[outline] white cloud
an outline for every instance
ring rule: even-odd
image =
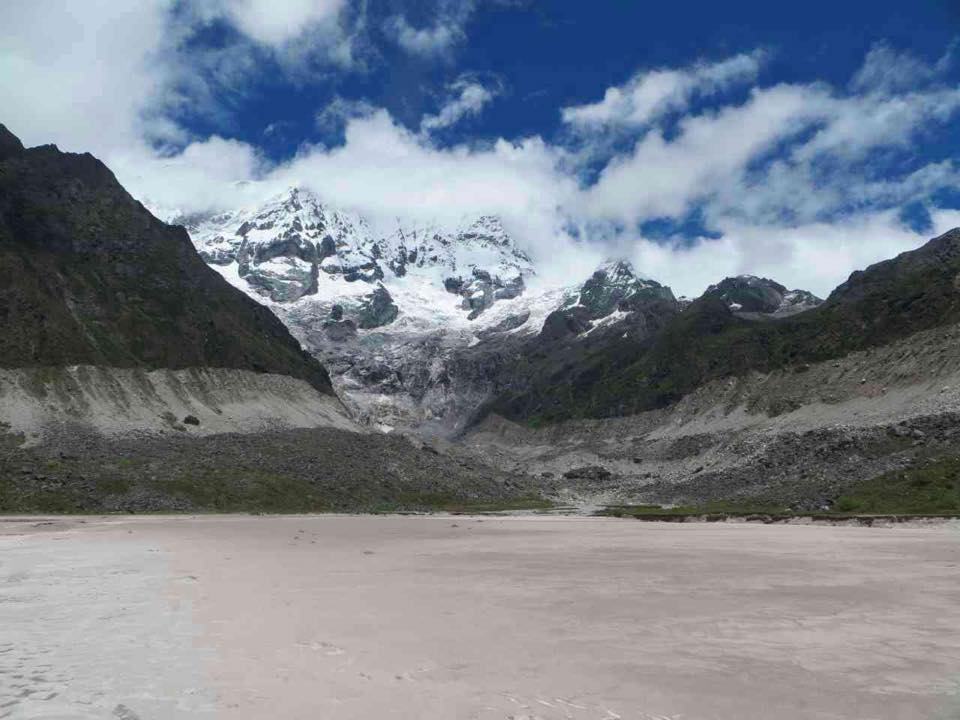
[[[404,16],[394,16],[386,22],[385,29],[394,39],[398,45],[411,54],[427,57],[444,55],[465,38],[459,19],[451,18],[437,21],[436,25],[419,28],[414,28]]]
[[[887,93],[907,91],[935,80],[948,70],[952,60],[953,46],[934,64],[928,64],[906,52],[899,52],[884,43],[877,43],[869,51],[862,66],[851,80],[850,87],[855,92],[863,93],[876,92]]]
[[[700,63],[682,70],[662,69],[637,73],[623,85],[608,88],[602,100],[594,103],[563,108],[561,117],[565,123],[585,129],[591,129],[597,126],[642,126],[654,120],[663,113],[684,109],[695,95],[709,96],[727,90],[732,86],[755,80],[765,55],[760,51],[747,54],[741,54],[716,63]]]
[[[180,152],[170,157],[159,156],[146,148],[138,147],[117,151],[111,155],[110,166],[121,182],[134,196],[144,201],[168,218],[180,215],[229,207],[228,201],[242,203],[261,199],[262,190],[254,183],[270,168],[253,147],[245,143],[213,136],[205,140],[191,143]]]
[[[449,56],[456,46],[466,40],[465,26],[471,17],[475,8],[475,0],[429,0],[427,5],[432,7],[432,18],[429,24],[415,27],[404,13],[399,13],[387,18],[383,25],[384,32],[400,47],[408,53],[430,60]]]
[[[852,272],[916,247],[927,239],[902,226],[892,211],[858,215],[842,221],[791,226],[745,225],[730,221],[722,225],[723,237],[718,239],[700,239],[664,245],[647,240],[638,240],[633,247],[633,262],[648,275],[668,281],[675,293],[695,297],[723,277],[747,274],[770,277],[792,288],[807,289],[824,298]]]
[[[467,216],[490,212],[498,214],[533,247],[558,235],[562,219],[557,206],[577,193],[576,182],[558,171],[558,151],[538,138],[509,142],[501,140],[479,149],[462,145],[441,149],[398,125],[384,110],[368,117],[352,119],[347,125],[345,145],[335,148],[313,147],[269,175],[268,181],[279,186],[300,183],[313,188],[332,204],[360,211],[382,224],[392,224],[398,216],[423,222],[455,223]]]
[[[178,135],[176,125],[165,120],[161,112],[169,98],[166,91],[175,70],[164,60],[166,15],[170,3],[162,0],[147,0],[134,6],[109,2],[76,3],[69,0],[16,0],[5,5],[0,30],[0,103],[4,122],[29,145],[54,142],[67,149],[92,151],[103,155],[115,148],[140,144],[144,137]]]
[[[207,22],[218,19],[225,21],[240,33],[254,48],[266,51],[281,65],[288,74],[307,82],[326,67],[331,66],[344,70],[363,69],[364,34],[366,3],[353,4],[343,0],[202,0],[196,4],[187,6],[193,11],[194,19]]]
[[[930,131],[952,121],[960,110],[960,89],[943,84],[942,62],[930,66],[883,48],[873,50],[845,92],[820,84],[754,85],[762,54],[742,54],[722,62],[641,73],[594,104],[567,109],[563,116],[580,144],[603,143],[614,135],[595,180],[582,185],[582,147],[550,143],[539,136],[438,147],[431,134],[484,111],[499,90],[468,77],[453,83],[443,105],[413,132],[364,99],[336,100],[316,115],[320,129],[344,128],[343,146],[306,145],[295,158],[278,166],[265,160],[254,146],[224,137],[192,138],[175,120],[190,107],[206,117],[223,110],[223,95],[242,91],[263,52],[287,61],[282,71],[292,73],[299,52],[335,63],[353,55],[352,31],[343,18],[351,9],[343,2],[244,2],[228,6],[220,0],[190,5],[192,13],[174,16],[174,0],[146,0],[133,8],[114,2],[73,3],[68,0],[15,1],[0,24],[0,118],[29,145],[49,142],[102,157],[134,195],[182,212],[224,208],[254,201],[295,181],[314,188],[331,203],[361,212],[387,228],[398,216],[418,222],[454,223],[471,214],[497,213],[550,273],[567,281],[587,273],[597,259],[618,251],[632,257],[642,272],[693,295],[724,275],[751,272],[824,294],[852,270],[917,245],[925,239],[898,223],[898,208],[907,201],[925,201],[936,189],[960,186],[955,163],[938,157],[919,164],[910,155]],[[724,237],[663,244],[644,238],[635,228],[650,218],[681,218],[695,206],[708,227]],[[182,39],[214,18],[227,18],[247,38],[238,45],[200,54],[183,49]],[[457,42],[463,24],[440,12],[437,27],[452,21],[449,38],[411,35],[427,55]],[[911,159],[900,177],[874,171],[877,154]],[[960,221],[959,213],[929,208],[938,232]],[[725,90],[754,82],[747,96],[731,103]],[[682,114],[668,133],[656,123],[669,113]],[[883,72],[893,57],[900,64],[895,73]],[[571,240],[569,227],[579,228],[581,243]]]
[[[233,22],[238,30],[257,42],[273,46],[281,46],[307,33],[336,33],[340,14],[345,6],[345,0],[233,0],[225,3],[221,9]]]
[[[493,101],[499,91],[495,88],[488,88],[479,82],[462,78],[452,84],[450,88],[455,94],[442,106],[437,114],[425,116],[421,121],[421,132],[427,132],[452,126],[464,118],[478,115],[489,103]]]
[[[614,158],[601,173],[596,183],[584,192],[584,210],[594,217],[606,217],[630,224],[649,218],[682,214],[691,203],[711,196],[745,171],[748,163],[777,142],[794,134],[822,114],[818,93],[801,87],[783,85],[764,90],[755,90],[746,104],[687,118],[681,122],[677,136],[669,140],[660,132],[651,132],[637,142],[630,153]]]
[[[325,107],[316,114],[315,121],[316,128],[323,133],[328,134],[342,129],[348,121],[354,118],[368,117],[378,110],[373,104],[361,99],[351,99],[335,96]]]

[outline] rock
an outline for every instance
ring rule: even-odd
[[[516,315],[511,315],[505,318],[500,322],[493,326],[485,329],[477,333],[478,338],[485,339],[498,334],[511,331],[521,327],[530,319],[530,312],[526,311]]]
[[[399,310],[391,295],[382,284],[378,284],[377,288],[366,298],[360,310],[358,326],[363,329],[372,329],[392,323],[399,314]]]
[[[522,276],[518,276],[506,282],[503,286],[494,292],[494,300],[498,300],[513,299],[518,297],[524,292],[524,282]]]
[[[591,328],[591,313],[587,308],[580,306],[576,306],[563,310],[558,310],[549,314],[544,323],[540,336],[543,340],[555,340],[580,334]]]
[[[449,293],[459,295],[464,284],[463,278],[458,277],[454,278],[450,277],[443,280],[445,290]]]
[[[612,477],[612,473],[602,466],[585,466],[572,469],[564,473],[563,476],[566,479],[599,480],[606,480]]]
[[[588,310],[590,319],[598,319],[604,317],[617,310],[630,311],[641,301],[658,299],[676,302],[671,289],[651,280],[638,278],[629,262],[623,261],[605,263],[581,287],[579,304]]]
[[[522,294],[525,286],[521,273],[506,280],[483,269],[473,268],[472,277],[465,281],[462,277],[449,277],[444,280],[444,286],[447,292],[464,297],[461,305],[464,310],[469,310],[468,319],[474,320],[497,300],[514,299]]]
[[[731,310],[738,313],[783,316],[795,314],[822,304],[822,300],[805,290],[789,290],[782,285],[770,279],[747,275],[729,277],[707,289],[705,296],[717,297],[723,300]]]
[[[193,415],[188,415],[183,418],[182,422],[187,425],[200,426],[200,419]]]
[[[330,320],[337,322],[342,320],[344,311],[342,305],[336,304],[332,306],[330,313]]]
[[[355,323],[351,320],[344,320],[340,321],[328,321],[323,325],[326,338],[333,342],[344,342],[355,338],[357,334],[357,328]]]
[[[24,151],[24,147],[18,138],[14,135],[2,124],[0,124],[0,160],[6,159],[7,157],[11,157]]]

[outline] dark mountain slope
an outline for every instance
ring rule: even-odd
[[[229,285],[198,256],[184,228],[162,224],[124,190],[107,167],[91,155],[62,153],[54,145],[27,149],[0,124],[0,326],[4,338],[0,346],[0,367],[60,366],[81,364],[174,369],[201,367],[241,369],[286,375],[306,380],[324,392],[333,393],[324,367],[302,350],[280,321],[268,310]]]
[[[853,351],[886,344],[923,330],[960,321],[960,230],[952,230],[919,248],[857,272],[833,292],[822,306],[798,315],[760,323],[735,316],[721,298],[708,295],[694,302],[686,311],[669,320],[659,332],[641,339],[612,338],[603,347],[595,347],[587,358],[565,357],[562,373],[556,372],[557,359],[546,357],[539,361],[541,369],[530,368],[526,376],[534,378],[528,387],[509,387],[492,406],[494,411],[514,420],[548,420],[625,415],[671,404],[705,382],[722,377],[841,357]]]

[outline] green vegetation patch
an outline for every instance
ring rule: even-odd
[[[746,501],[726,500],[718,500],[696,505],[690,505],[665,507],[653,504],[635,505],[611,505],[596,511],[595,515],[621,517],[688,517],[708,515],[742,516],[751,515],[783,515],[791,513],[782,507],[775,507]]]
[[[538,497],[473,500],[442,493],[402,493],[397,499],[381,502],[369,509],[373,512],[386,513],[411,511],[426,512],[449,512],[455,514],[492,513],[531,510],[549,510],[555,506],[551,501]]]
[[[177,472],[171,478],[153,481],[153,489],[165,496],[184,499],[194,507],[221,512],[322,512],[331,508],[315,486],[306,479],[252,469],[197,468],[196,470]]]
[[[836,512],[880,514],[960,514],[960,458],[949,457],[933,460],[919,466],[891,472],[858,483],[836,501],[833,507]]]

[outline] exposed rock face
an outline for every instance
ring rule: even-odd
[[[447,291],[463,297],[461,308],[469,311],[468,320],[474,320],[497,300],[508,300],[518,298],[524,292],[524,282],[521,274],[503,281],[499,275],[491,276],[490,272],[474,267],[471,278],[465,280],[463,277],[445,278],[444,286]]]
[[[575,300],[548,316],[541,333],[542,339],[551,340],[576,336],[588,331],[594,326],[594,321],[610,317],[613,313],[626,314],[642,308],[649,303],[658,301],[675,306],[676,301],[670,288],[661,285],[655,281],[637,276],[631,264],[621,260],[604,263],[580,288]]]
[[[772,280],[748,275],[742,275],[737,277],[727,278],[715,285],[709,287],[704,295],[718,298],[724,301],[733,312],[746,316],[754,314],[782,317],[795,314],[819,306],[823,301],[808,291],[802,290],[789,290],[782,285]]]
[[[359,318],[359,328],[364,329],[373,329],[392,323],[397,317],[399,310],[392,297],[383,285],[379,284],[375,290],[366,298],[361,308]]]
[[[660,300],[671,301],[675,299],[671,290],[652,280],[638,277],[631,264],[625,261],[612,261],[601,266],[582,286],[578,305],[587,309],[592,320],[605,317],[616,310],[627,311],[645,300]]]
[[[24,147],[18,138],[0,123],[0,161],[19,154],[24,151]]]
[[[579,305],[555,311],[548,316],[540,333],[541,338],[548,341],[563,339],[577,336],[589,330],[591,326],[592,314],[588,308]]]

